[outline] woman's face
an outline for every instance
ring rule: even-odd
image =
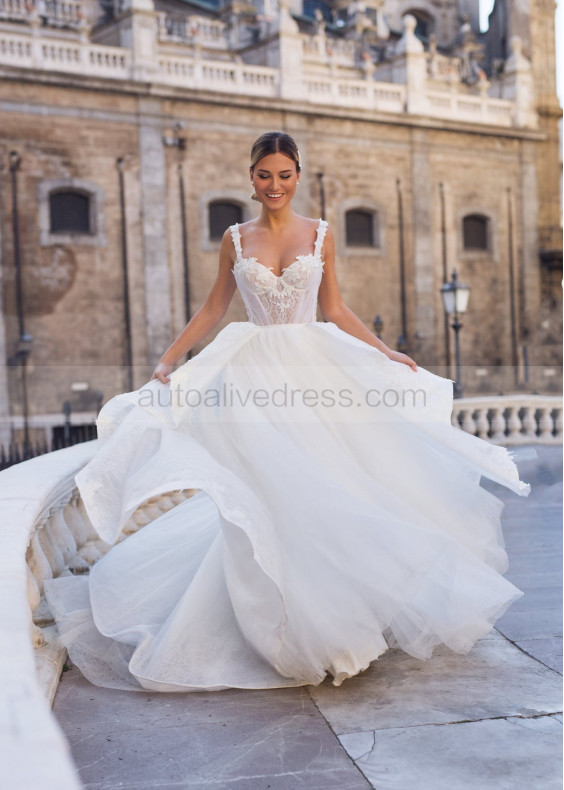
[[[295,193],[300,177],[297,171],[295,162],[289,157],[282,153],[277,152],[266,156],[260,159],[250,173],[251,181],[259,201],[268,208],[274,210],[289,204]]]

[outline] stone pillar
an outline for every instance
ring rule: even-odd
[[[556,91],[557,62],[555,48],[555,16],[556,4],[554,0],[530,0],[530,15],[528,20],[530,29],[530,53],[535,95],[535,101],[539,127],[546,136],[546,140],[537,146],[537,173],[539,193],[539,220],[540,246],[547,250],[562,250],[561,189],[559,161],[560,146],[558,124],[562,116],[562,110]],[[561,300],[561,289],[556,298]]]
[[[414,16],[408,14],[403,18],[404,30],[403,35],[396,45],[392,69],[392,82],[405,83],[406,87],[406,103],[405,108],[406,112],[416,114],[428,114],[428,106],[426,91],[426,75],[427,69],[426,56],[422,42],[415,36],[414,32],[417,22]]]
[[[537,128],[537,116],[535,108],[533,79],[531,69],[531,64],[523,54],[522,49],[522,39],[518,36],[512,36],[510,40],[511,55],[505,63],[504,76],[504,98],[510,99],[515,103],[514,122],[516,126],[521,127]]]
[[[538,252],[539,248],[538,227],[538,197],[536,152],[537,142],[522,141],[520,192],[520,202],[521,216],[516,216],[516,227],[520,230],[521,254],[519,264],[518,288],[520,312],[518,323],[522,332],[526,335],[527,331],[532,335],[538,322],[541,297],[541,273]]]
[[[154,75],[157,69],[158,43],[158,15],[155,11],[153,0],[123,0],[123,14],[119,21],[119,45],[130,49],[132,61],[132,71],[131,78],[139,80],[148,80]]]
[[[303,71],[302,60],[302,44],[297,23],[291,16],[290,3],[286,0],[280,0],[279,5],[278,34],[279,61],[278,65],[280,77],[280,97],[288,99],[299,99],[303,97],[303,85],[301,76]],[[276,65],[272,62],[267,65]]]
[[[441,286],[435,282],[434,271],[434,255],[431,208],[436,197],[432,192],[432,183],[427,134],[425,130],[413,128],[412,132],[411,167],[412,218],[413,236],[412,240],[413,258],[413,270],[415,301],[415,315],[409,311],[409,266],[407,266],[409,346],[414,347],[414,334],[416,330],[421,337],[417,345],[419,359],[428,361],[442,357],[442,350],[438,345],[438,339],[435,335],[435,312],[437,300],[435,290]],[[407,190],[404,186],[404,217],[408,216],[405,198]],[[406,222],[406,228],[411,223]]]
[[[165,160],[162,138],[161,112],[160,101],[152,99],[139,99],[139,144],[143,245],[147,339],[147,364],[154,365],[172,341],[170,282],[167,236],[166,193],[167,186]]]

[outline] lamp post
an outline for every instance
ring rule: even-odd
[[[320,193],[320,204],[321,218],[324,219],[326,218],[326,201],[325,194],[324,177],[324,173],[318,171],[317,177]]]
[[[383,320],[378,313],[373,320],[373,325],[376,336],[382,340],[381,335],[383,327]]]
[[[186,213],[186,203],[183,166],[184,168],[184,153],[187,147],[187,138],[181,135],[181,131],[185,128],[185,124],[179,121],[174,124],[171,134],[168,130],[163,136],[163,144],[168,147],[176,147],[178,154],[177,170],[178,176],[179,200],[181,234],[183,274],[184,301],[185,309],[185,319],[188,323],[191,318],[191,300],[189,270]],[[192,355],[192,350],[189,350],[186,355],[189,360]]]
[[[454,397],[458,398],[462,397],[459,334],[462,324],[459,319],[466,311],[470,293],[470,288],[465,284],[458,281],[457,271],[453,271],[451,281],[443,285],[441,289],[441,294],[445,311],[448,316],[452,316],[453,322],[451,325],[455,332],[456,380],[454,386]]]
[[[121,231],[121,252],[123,295],[123,301],[125,340],[125,362],[126,384],[128,391],[133,391],[133,362],[131,316],[130,309],[129,274],[127,236],[126,203],[124,169],[125,171],[125,157],[119,157],[116,162],[118,172]]]
[[[397,350],[403,353],[407,353],[408,348],[406,339],[404,333],[399,333],[396,345]]]
[[[27,369],[27,363],[33,341],[33,337],[26,331],[25,321],[20,242],[18,203],[18,183],[17,176],[21,162],[21,158],[17,151],[11,151],[9,155],[9,167],[11,176],[12,194],[12,225],[15,275],[19,338],[14,359],[20,366],[22,390],[22,403],[24,434],[23,458],[27,458],[31,451],[29,431],[29,415]]]

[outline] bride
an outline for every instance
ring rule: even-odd
[[[222,320],[237,287],[233,267],[250,260],[255,264],[259,263],[281,281],[279,298],[287,299],[293,287],[285,287],[284,272],[299,263],[303,250],[312,249],[314,234],[318,231],[315,251],[319,251],[323,262],[323,273],[317,295],[321,312],[327,321],[331,321],[344,331],[383,351],[390,359],[411,365],[416,371],[416,363],[405,354],[390,349],[366,327],[354,313],[344,304],[338,288],[335,272],[335,250],[333,234],[327,223],[301,217],[292,210],[291,203],[300,181],[301,169],[300,156],[296,144],[290,136],[281,132],[263,134],[254,144],[251,153],[250,179],[254,190],[251,197],[262,204],[260,217],[242,225],[244,242],[238,225],[228,228],[223,235],[219,256],[219,269],[216,281],[206,301],[179,337],[164,354],[152,377],[167,382],[175,363],[214,328]],[[256,323],[297,323],[293,310],[287,310],[282,314],[271,315]],[[243,257],[242,247],[247,255],[257,252],[256,257]]]
[[[256,219],[229,227],[222,239],[217,277],[208,298],[160,360],[150,381],[138,390],[113,397],[98,414],[98,451],[75,478],[87,512],[100,537],[113,546],[86,576],[67,576],[45,581],[45,595],[71,659],[93,684],[121,689],[176,692],[317,685],[330,674],[334,686],[362,671],[392,646],[423,660],[431,657],[435,645],[444,644],[457,653],[468,652],[522,592],[502,576],[508,565],[501,528],[502,501],[479,485],[482,474],[524,497],[529,494],[510,453],[452,425],[452,380],[433,374],[378,339],[342,301],[335,274],[334,237],[326,222],[299,216],[290,206],[301,177],[300,153],[290,135],[269,131],[254,142],[249,176],[262,211]],[[191,497],[123,541],[122,529],[139,505],[155,495],[182,489],[197,490]],[[238,287],[249,320],[229,323],[201,352],[175,370],[175,364],[221,321]],[[316,321],[317,303],[326,321]]]

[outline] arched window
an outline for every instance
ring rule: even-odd
[[[51,234],[61,233],[82,234],[89,234],[93,233],[91,217],[91,195],[75,190],[56,190],[49,193],[49,225]]]
[[[421,39],[428,40],[430,34],[434,32],[435,24],[433,16],[427,12],[421,9],[410,9],[403,14],[402,17],[409,14],[415,17],[417,21],[417,23],[414,31],[415,35]]]
[[[346,245],[349,247],[379,247],[378,216],[376,212],[364,209],[353,209],[346,212],[345,218],[346,234]]]
[[[463,217],[463,248],[466,250],[489,250],[488,217],[478,214],[472,214]]]
[[[214,201],[209,203],[208,209],[209,215],[209,237],[211,241],[220,241],[226,229],[233,224],[242,222],[243,216],[243,210],[241,205],[232,202],[222,201]]]

